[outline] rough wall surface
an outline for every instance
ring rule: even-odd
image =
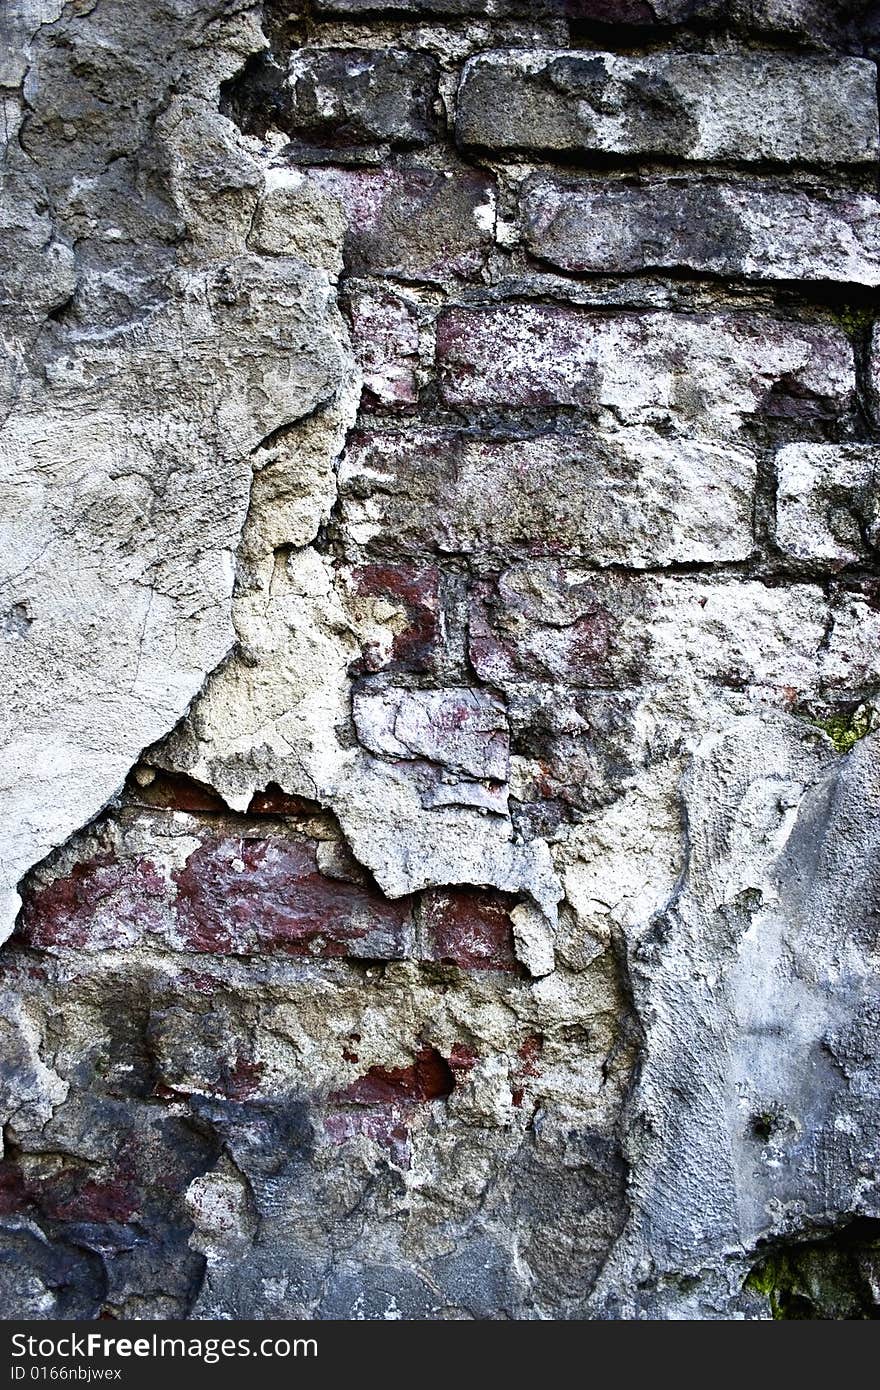
[[[858,0],[327,0],[297,9],[292,0],[10,0],[2,28],[0,636],[3,917],[0,923],[0,1302],[10,1318],[875,1318],[880,1310],[880,990],[877,978],[880,900],[880,516],[876,489],[880,411],[877,5]]]

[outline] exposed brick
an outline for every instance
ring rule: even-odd
[[[178,810],[193,813],[222,813],[228,809],[220,796],[185,775],[165,772],[157,769],[149,769],[148,775],[152,774],[152,779],[143,784],[133,776],[129,778],[129,791],[133,800],[140,804],[158,808]]]
[[[746,449],[661,437],[653,431],[634,429],[608,433],[550,434],[531,439],[490,442],[437,430],[362,433],[351,438],[338,470],[345,538],[365,542],[375,552],[422,554],[441,552],[511,555],[581,555],[599,565],[613,563],[639,565],[746,558],[752,548],[752,512],[756,460]]]
[[[518,971],[518,965],[514,951],[513,928],[509,912],[515,901],[501,894],[471,889],[431,890],[423,894],[420,901],[421,918],[428,958],[451,963],[464,969]]]
[[[604,273],[686,268],[706,273],[772,280],[825,280],[873,286],[880,284],[880,202],[872,195],[830,192],[817,194],[719,184],[708,180],[642,180],[637,183],[554,178],[541,174],[527,179],[522,196],[522,218],[526,245],[535,255],[566,271]]]
[[[382,12],[392,9],[396,12],[430,17],[487,16],[495,19],[508,17],[529,19],[563,17],[618,25],[653,26],[659,23],[679,23],[695,14],[716,11],[723,0],[637,0],[393,0],[393,5],[387,0],[317,0],[318,13],[341,15],[363,15]]]
[[[434,1048],[426,1047],[419,1050],[413,1063],[404,1067],[390,1068],[374,1066],[343,1090],[332,1094],[330,1101],[359,1105],[389,1104],[411,1101],[421,1104],[448,1096],[454,1088],[454,1078],[447,1062]]]
[[[288,75],[290,98],[285,117],[287,130],[299,145],[337,151],[389,144],[398,148],[424,145],[432,139],[438,124],[434,108],[437,93],[438,65],[431,56],[395,49],[340,48],[299,50],[292,55]]]
[[[523,681],[522,665],[512,680],[506,681],[511,714],[513,748],[523,755],[517,758],[510,793],[516,798],[518,819],[545,825],[544,834],[561,821],[569,819],[572,812],[607,804],[636,772],[635,754],[638,742],[636,726],[638,694],[632,690],[603,690],[592,687],[569,687],[566,691],[541,680],[541,666],[534,666],[535,681]]]
[[[880,469],[880,447],[872,445],[831,446],[800,444],[784,447],[777,455],[776,541],[781,550],[797,560],[822,562],[836,568],[867,560],[870,548],[876,548],[880,542],[880,514],[877,501],[877,480]]]
[[[470,609],[469,652],[474,669],[483,681],[501,686],[532,680],[556,682],[570,686],[613,687],[637,682],[646,651],[648,614],[643,590],[624,579],[571,574],[563,565],[548,564],[513,566],[494,580],[480,581],[474,588]]]
[[[439,282],[452,275],[469,278],[481,271],[487,249],[493,244],[495,201],[493,181],[470,169],[451,172],[420,168],[361,170],[314,168],[308,174],[309,182],[339,201],[347,216],[347,229],[344,252],[347,270],[355,274],[373,274]]]
[[[409,1169],[411,1160],[410,1125],[412,1117],[413,1105],[391,1104],[332,1110],[324,1118],[324,1132],[333,1143],[340,1145],[359,1137],[367,1138],[386,1151],[394,1163],[401,1169]]]
[[[477,1053],[469,1045],[461,1043],[455,1043],[450,1052],[449,1065],[453,1072],[469,1072],[477,1062]]]
[[[389,290],[379,288],[368,291],[357,291],[349,297],[354,346],[363,371],[364,388],[373,402],[381,405],[405,407],[415,403],[418,395],[415,371],[418,362],[419,330],[416,310],[407,300]]]
[[[25,890],[18,932],[21,940],[35,948],[70,947],[94,951],[135,944],[147,933],[167,927],[169,887],[155,865],[147,859],[114,859],[108,851],[78,864],[43,887]]]
[[[432,1101],[446,1098],[455,1088],[455,1074],[449,1063],[433,1048],[425,1047],[419,1050],[413,1063],[405,1067],[391,1068],[374,1066],[344,1089],[328,1096],[329,1110],[324,1119],[324,1132],[333,1143],[341,1144],[359,1136],[368,1138],[385,1150],[400,1168],[409,1168],[411,1155],[410,1131],[418,1121],[420,1108]]]
[[[385,0],[318,0],[318,13],[359,16],[393,11],[417,16],[485,16],[493,18],[562,18],[589,23],[642,30],[664,30],[695,23],[701,27],[735,25],[740,31],[809,37],[830,43],[873,33],[878,19],[870,0],[758,0],[395,0],[392,6]]]
[[[410,671],[427,671],[433,666],[442,634],[442,617],[440,607],[440,576],[437,568],[388,563],[360,565],[345,574],[350,600],[362,646],[364,667],[371,672],[386,668]]]
[[[305,798],[288,794],[274,783],[269,783],[265,789],[254,794],[247,809],[247,815],[276,817],[301,817],[313,814],[320,809],[319,803]]]
[[[880,428],[880,320],[876,320],[870,333],[868,358],[867,387],[867,398],[874,425]]]
[[[250,955],[277,951],[291,954],[352,955],[388,959],[403,956],[410,909],[407,901],[389,902],[378,890],[328,877],[319,871],[314,845],[274,837],[254,838],[231,836],[205,842],[189,856],[184,867],[173,874],[178,888],[177,913],[178,930],[184,947],[192,951]]]
[[[786,323],[762,314],[674,315],[663,312],[613,317],[562,306],[508,304],[482,309],[452,308],[439,317],[437,340],[444,398],[452,405],[477,408],[570,405],[587,409],[604,424],[643,424],[685,433],[727,437],[750,416],[794,415],[804,425],[840,417],[853,406],[855,387],[852,346],[838,328]]]
[[[574,154],[660,155],[683,159],[835,164],[865,163],[876,159],[878,150],[875,65],[860,59],[750,55],[652,54],[642,58],[580,51],[497,51],[480,54],[467,63],[459,91],[457,136],[465,147]]]

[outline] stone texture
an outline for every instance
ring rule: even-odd
[[[880,205],[871,195],[825,194],[768,190],[698,180],[688,182],[648,181],[615,185],[596,180],[565,180],[535,174],[526,182],[521,201],[525,243],[532,254],[566,271],[596,273],[686,269],[717,275],[772,280],[824,280],[875,287],[880,281]]]
[[[776,541],[782,551],[796,560],[817,561],[838,568],[864,560],[876,547],[879,540],[876,478],[880,449],[871,445],[840,447],[813,445],[792,445],[781,450],[777,456]]]
[[[339,320],[324,278],[289,257],[266,262],[246,251],[245,239],[263,179],[232,126],[215,114],[219,81],[235,70],[247,24],[212,23],[204,34],[182,14],[171,21],[162,6],[142,7],[134,43],[121,6],[109,6],[85,29],[70,15],[34,37],[26,80],[29,107],[3,158],[9,213],[1,247],[13,265],[4,386],[2,521],[3,750],[0,775],[4,806],[3,934],[9,934],[16,909],[15,885],[26,867],[98,810],[118,788],[138,751],[173,726],[234,640],[230,617],[235,558],[248,506],[253,452],[263,438],[333,397],[347,364]],[[191,95],[176,98],[172,89],[189,45]],[[156,194],[137,186],[137,160],[155,169]],[[14,231],[42,206],[21,258]],[[143,95],[140,109],[118,100],[134,81]],[[108,145],[118,150],[111,177],[102,175]],[[188,249],[176,254],[168,241],[171,227]],[[147,107],[168,102],[154,128]]]
[[[416,307],[404,297],[384,287],[354,292],[350,301],[350,310],[353,342],[363,373],[363,385],[370,398],[380,405],[403,407],[414,404],[418,398],[417,371],[419,347],[419,325]]]
[[[346,214],[345,258],[349,272],[440,282],[453,275],[472,279],[483,267],[487,249],[492,246],[495,221],[495,195],[492,181],[476,171],[441,171],[417,167],[398,170],[347,170],[319,168],[310,170],[309,183],[340,202]]]
[[[370,433],[351,439],[338,471],[344,529],[351,541],[381,553],[564,554],[582,556],[598,564],[626,563],[633,566],[744,559],[751,553],[755,459],[747,450],[685,441],[667,441],[649,430],[635,428],[614,433],[543,435],[534,439],[488,442],[444,432]]]
[[[394,11],[426,17],[511,16],[527,18],[562,17],[595,25],[633,28],[637,37],[639,31],[679,27],[695,22],[702,28],[731,26],[760,34],[791,35],[829,42],[872,31],[872,7],[869,0],[796,0],[395,0]],[[389,8],[380,0],[320,0],[319,12],[342,17],[380,14]]]
[[[330,0],[297,19],[284,1],[15,2],[0,19],[2,106],[0,632],[8,776],[0,777],[11,933],[0,952],[0,1301],[10,1318],[495,1320],[876,1318],[879,1231],[876,961],[880,635],[875,482],[880,390],[873,292],[874,64],[879,34],[867,0],[424,0]],[[466,65],[461,127],[480,119],[503,159],[455,147],[455,98]]]
[[[466,148],[558,154],[663,155],[685,160],[794,163],[855,164],[875,161],[878,147],[875,65],[861,59],[747,55],[652,54],[644,58],[580,51],[517,52],[499,50],[478,55],[465,67],[458,99],[457,137]]]
[[[869,331],[866,392],[867,402],[875,429],[880,423],[880,326],[876,322],[871,325]]]
[[[346,606],[362,646],[363,662],[366,670],[375,671],[387,668],[421,672],[432,670],[439,658],[443,635],[444,619],[440,596],[440,572],[435,566],[421,567],[404,564],[369,563],[356,566],[343,575],[348,594]]]
[[[406,760],[418,756],[437,762],[448,771],[473,778],[506,781],[508,772],[508,750],[507,727],[503,707],[489,695],[470,690],[410,691],[387,687],[375,694],[359,693],[354,696],[353,715],[361,742],[374,753]]]
[[[875,1210],[876,1160],[873,1134],[877,1093],[872,1063],[862,1041],[876,1007],[859,953],[872,868],[876,797],[877,739],[865,743],[841,764],[790,727],[745,721],[697,757],[689,787],[690,805],[705,796],[708,779],[716,796],[720,768],[730,776],[724,799],[711,814],[702,813],[682,894],[660,932],[634,948],[637,993],[664,958],[668,985],[649,1026],[650,1065],[640,1081],[636,1102],[645,1141],[631,1227],[615,1258],[623,1257],[629,1239],[662,1251],[658,1265],[636,1294],[621,1288],[618,1265],[605,1271],[600,1298],[610,1316],[707,1316],[707,1309],[736,1306],[725,1280],[725,1259],[763,1234],[786,1231],[786,1216],[796,1202],[800,1220],[822,1222],[840,1206]],[[698,1251],[715,1269],[696,1299],[685,1289],[670,1297],[663,1272]],[[672,1079],[670,1067],[687,1098],[678,1123],[657,1125]],[[838,1154],[836,1135],[844,1131],[864,1156],[858,1176]],[[782,995],[769,983],[784,956],[789,985]],[[707,1036],[727,1042],[711,1049],[719,1065],[704,1069]],[[853,828],[868,813],[872,829],[867,840]],[[691,886],[697,873],[707,882],[705,895]],[[722,1094],[737,1098],[728,1108],[717,1104]],[[672,1208],[657,1196],[674,1191]],[[709,940],[713,964],[702,954]]]
[[[299,145],[340,151],[387,144],[406,147],[428,144],[437,126],[433,107],[437,86],[437,64],[432,58],[397,49],[374,49],[341,48],[294,53],[288,71],[289,102],[284,113],[283,128]]]
[[[852,403],[854,380],[851,346],[840,328],[785,323],[764,315],[666,315],[607,316],[556,305],[516,304],[480,309],[450,309],[441,316],[436,336],[443,397],[452,405],[465,407],[570,405],[583,408],[601,423],[647,426],[669,432],[727,438],[755,416],[797,415],[799,425],[846,414]]]

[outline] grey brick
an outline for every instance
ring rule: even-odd
[[[737,55],[655,54],[635,58],[599,52],[494,50],[474,57],[465,67],[459,93],[457,135],[464,147],[576,154],[663,155],[686,160],[839,164],[856,164],[876,160],[878,152],[876,65],[858,58],[792,57],[776,54]]]
[[[397,49],[301,49],[291,57],[288,77],[290,97],[286,120],[288,132],[301,144],[340,150],[379,145],[418,146],[431,142],[438,124],[433,106],[437,93],[438,64],[432,57]]]
[[[825,563],[834,569],[865,560],[880,540],[880,515],[877,503],[876,482],[880,465],[880,447],[873,445],[848,445],[794,444],[781,449],[777,456],[776,541],[781,550],[796,560]]]
[[[455,308],[441,313],[436,334],[442,392],[448,404],[479,409],[572,406],[586,410],[602,424],[644,425],[693,436],[731,438],[749,417],[791,417],[800,426],[844,417],[853,404],[855,386],[852,348],[843,331],[832,327],[785,323],[766,314],[599,314],[559,305],[504,304],[484,309]]]
[[[436,430],[355,434],[341,462],[339,478],[344,536],[349,543],[366,543],[373,551],[415,555],[442,552],[503,555],[575,555],[601,565],[620,563],[636,566],[745,559],[752,551],[751,521],[756,464],[749,450],[682,439],[663,439],[651,430],[630,429],[607,433],[550,434],[528,439],[485,441]]]
[[[568,179],[536,174],[525,183],[520,206],[525,244],[533,254],[566,271],[608,273],[687,268],[698,271],[750,279],[830,281],[875,286],[880,284],[880,202],[872,195],[829,192],[821,194],[738,186],[697,179],[691,181],[647,180],[638,183]]]

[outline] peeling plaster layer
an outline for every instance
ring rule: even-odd
[[[142,748],[172,728],[234,641],[231,611],[237,552],[251,494],[252,455],[263,439],[334,399],[347,366],[345,340],[328,277],[291,256],[265,258],[248,251],[245,241],[262,194],[262,174],[231,125],[216,113],[220,84],[241,62],[242,45],[260,42],[246,11],[140,5],[133,40],[131,7],[101,3],[81,22],[71,15],[37,29],[41,15],[22,10],[24,104],[5,146],[2,171],[7,223],[0,246],[14,295],[4,306],[2,541],[3,741],[0,775],[4,829],[2,934],[11,931],[17,906],[16,884],[26,869],[113,797]],[[61,71],[70,50],[76,59],[75,77]],[[186,97],[173,94],[185,76]]]

